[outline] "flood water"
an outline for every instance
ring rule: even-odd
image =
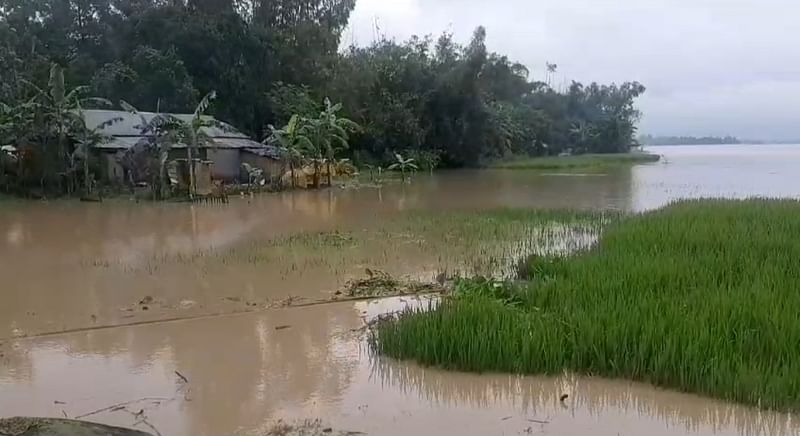
[[[414,241],[439,229],[416,230],[404,221],[406,215],[456,213],[503,208],[568,208],[641,211],[659,207],[675,199],[719,196],[743,198],[753,196],[800,197],[800,146],[654,147],[651,151],[664,155],[664,162],[617,169],[601,174],[565,174],[491,170],[446,172],[418,176],[411,185],[388,184],[384,187],[265,195],[234,200],[227,205],[136,204],[120,200],[96,204],[69,202],[0,204],[0,416],[27,415],[76,417],[114,404],[147,398],[121,409],[90,415],[86,419],[131,427],[137,420],[130,414],[145,409],[147,419],[162,435],[259,435],[278,419],[319,418],[335,428],[380,435],[431,434],[743,434],[796,434],[800,428],[794,416],[762,412],[635,384],[564,376],[554,379],[448,373],[371,357],[364,345],[363,319],[413,303],[408,300],[328,304],[303,308],[263,309],[288,297],[323,298],[368,267],[421,278],[459,265],[459,259],[476,247],[457,240],[429,247]],[[562,406],[557,399],[563,392],[571,396]],[[481,245],[481,250],[497,249],[496,245]],[[141,422],[136,428],[153,432]]]

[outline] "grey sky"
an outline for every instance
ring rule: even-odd
[[[376,21],[381,33],[402,40],[414,34],[439,34],[445,30],[452,31],[459,41],[466,42],[477,25],[487,27],[489,48],[527,65],[535,77],[543,78],[545,61],[559,64],[559,83],[567,83],[571,80],[604,82],[638,80],[648,87],[647,95],[639,100],[643,114],[641,132],[657,134],[721,135],[730,134],[745,138],[783,139],[800,138],[800,6],[795,0],[391,0],[358,0],[345,41],[365,45],[373,41]]]

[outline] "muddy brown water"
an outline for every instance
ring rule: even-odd
[[[517,171],[458,171],[418,176],[411,185],[388,184],[384,188],[290,193],[236,199],[229,205],[202,206],[135,204],[123,201],[89,204],[64,202],[0,204],[0,415],[76,416],[117,403],[148,397],[156,399],[87,417],[108,424],[129,426],[136,422],[129,412],[145,409],[148,420],[164,435],[261,434],[276,419],[321,418],[338,429],[387,434],[797,434],[796,419],[630,383],[571,377],[527,378],[447,373],[369,357],[362,336],[350,330],[362,327],[362,317],[405,305],[402,301],[342,303],[306,308],[262,310],[266,305],[290,297],[322,298],[369,266],[411,276],[431,276],[462,254],[458,249],[441,248],[446,255],[388,238],[339,250],[348,253],[332,261],[305,245],[261,262],[252,247],[310,232],[342,236],[378,228],[382,223],[412,211],[466,211],[512,207],[544,207],[646,211],[680,198],[714,196],[799,196],[796,167],[800,146],[726,146],[722,147],[659,147],[652,150],[665,156],[665,163],[614,169],[601,174],[566,174]],[[185,320],[98,330],[90,328],[175,319]],[[568,403],[558,403],[561,393],[571,394]],[[244,251],[245,258],[220,255]],[[175,370],[190,380],[185,384]]]

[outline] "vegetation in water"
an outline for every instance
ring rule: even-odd
[[[618,218],[614,213],[529,210],[499,210],[476,213],[409,212],[383,222],[378,226],[330,232],[307,232],[266,240],[253,240],[231,247],[214,247],[189,254],[178,253],[154,256],[133,266],[120,259],[98,259],[87,266],[98,268],[120,268],[131,274],[157,274],[160,269],[184,265],[211,275],[218,269],[252,269],[262,275],[268,267],[281,279],[310,276],[324,277],[332,291],[350,279],[362,279],[365,269],[390,273],[395,278],[432,282],[444,277],[482,275],[496,277],[508,277],[515,274],[517,261],[530,253],[546,254],[574,252],[588,247],[597,237],[602,227]],[[379,274],[374,284],[384,277]]]
[[[362,298],[369,297],[381,297],[413,294],[430,293],[443,293],[447,290],[443,279],[440,283],[424,283],[416,281],[400,279],[380,270],[374,270],[367,268],[365,277],[348,281],[343,290],[344,291],[337,291],[337,295],[342,295],[346,297]]]
[[[633,164],[659,162],[660,156],[655,154],[638,152],[630,152],[632,153],[606,154],[591,154],[564,156],[559,156],[528,158],[509,160],[498,162],[492,165],[493,168],[506,169],[537,170],[582,169],[601,169],[616,166]]]
[[[800,410],[800,316],[797,309],[800,305],[800,272],[796,260],[800,254],[800,242],[793,236],[800,232],[800,203],[790,200],[705,200],[682,202],[654,212],[632,216],[610,226],[592,249],[571,258],[531,258],[525,281],[513,284],[482,280],[460,281],[455,298],[446,298],[436,309],[407,312],[395,321],[380,324],[373,342],[377,350],[387,355],[452,369],[544,374],[556,374],[567,371],[603,376],[626,378],[764,407],[785,410]]]
[[[405,181],[407,177],[410,179],[411,175],[419,169],[416,163],[414,158],[405,158],[399,154],[395,154],[395,162],[391,164],[388,168],[389,170],[400,171],[403,180]]]
[[[641,144],[646,145],[717,145],[740,144],[743,142],[736,137],[730,136],[721,137],[709,136],[700,137],[690,136],[663,136],[641,135],[638,140]]]
[[[217,98],[209,113],[261,141],[273,135],[268,126],[287,126],[294,115],[311,121],[327,109],[318,103],[326,99],[343,104],[337,118],[351,120],[363,128],[350,132],[347,150],[335,150],[341,141],[320,139],[304,154],[310,159],[348,158],[358,166],[388,167],[398,153],[423,168],[476,166],[510,155],[555,155],[565,150],[600,153],[623,152],[634,146],[638,112],[633,103],[646,89],[637,82],[607,85],[574,83],[563,89],[552,88],[548,77],[531,77],[526,67],[486,48],[486,29],[478,27],[468,42],[461,44],[450,35],[415,37],[403,43],[382,37],[369,46],[340,49],[340,38],[357,0],[259,0],[243,5],[231,0],[143,1],[118,3],[100,0],[88,5],[76,0],[0,1],[0,148],[0,186],[32,192],[37,184],[39,195],[75,192],[82,182],[90,192],[92,179],[98,180],[103,166],[89,158],[84,166],[75,152],[83,132],[66,124],[79,110],[79,95],[96,95],[114,103],[124,100],[140,111],[192,114],[204,95],[216,90]],[[548,64],[548,76],[556,70],[556,64]],[[186,153],[195,155],[192,144]]]
[[[307,420],[300,422],[289,423],[284,421],[279,421],[272,425],[263,436],[353,436],[362,435],[365,433],[352,431],[338,431],[324,425],[321,420]]]

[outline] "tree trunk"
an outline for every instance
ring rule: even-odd
[[[64,173],[65,163],[64,141],[65,137],[62,126],[59,126],[59,131],[57,147],[57,156],[55,164],[55,170],[59,194],[63,194],[64,192],[63,180],[60,174]]]
[[[187,151],[187,158],[189,178],[189,192],[188,192],[190,200],[193,200],[194,196],[195,189],[194,174],[194,167],[192,155],[192,148],[188,143],[186,147]]]
[[[3,190],[7,192],[8,191],[8,187],[6,182],[5,165],[5,158],[1,153],[0,156],[0,186],[2,186]]]
[[[315,160],[314,165],[314,171],[313,184],[315,189],[319,189],[320,187],[320,176],[319,172],[320,168],[319,160]]]
[[[168,156],[166,152],[162,150],[159,153],[159,181],[160,195],[160,199],[163,200],[167,198],[167,181],[165,164]]]
[[[331,170],[332,170],[331,162],[330,159],[327,163],[327,172],[328,170],[327,178],[327,182],[329,187],[333,186],[332,185],[332,174]]]
[[[295,189],[297,188],[297,184],[296,179],[294,162],[290,161],[289,163],[291,180],[291,186],[294,190]]]
[[[85,195],[88,198],[91,194],[91,184],[89,178],[89,148],[88,144],[84,144],[84,150],[83,171]]]

